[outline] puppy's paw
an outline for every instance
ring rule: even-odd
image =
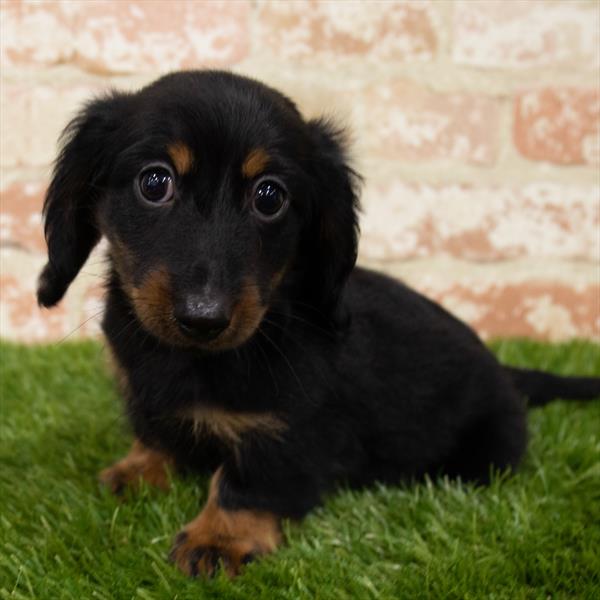
[[[193,577],[200,575],[212,577],[220,565],[229,576],[233,577],[239,574],[243,566],[265,552],[252,539],[219,539],[214,536],[201,535],[197,533],[189,532],[185,529],[176,536],[169,558],[173,562],[186,574]]]
[[[190,523],[176,536],[169,558],[186,574],[192,576],[213,576],[220,564],[230,578],[238,575],[245,565],[259,556],[272,552],[281,543],[281,536],[279,519],[270,513],[247,510],[230,511],[208,504],[200,515]]]
[[[166,490],[170,488],[169,472],[172,462],[167,456],[157,451],[149,449],[136,440],[129,453],[126,457],[100,472],[99,477],[100,482],[105,485],[115,494],[121,494],[128,487],[133,488],[138,487],[142,480],[151,486]]]

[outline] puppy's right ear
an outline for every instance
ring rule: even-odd
[[[116,152],[116,135],[122,122],[127,97],[119,93],[91,101],[71,122],[61,136],[61,150],[55,164],[51,181],[45,199],[43,210],[45,235],[48,248],[48,260],[39,277],[37,295],[38,303],[48,308],[60,301],[72,281],[78,273],[101,236],[96,219],[96,205],[105,188],[113,157]]]

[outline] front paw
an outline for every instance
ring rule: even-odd
[[[121,494],[128,487],[137,488],[141,481],[145,481],[148,485],[166,490],[170,487],[169,471],[173,464],[170,458],[159,452],[146,447],[136,440],[127,456],[111,466],[101,471],[99,475],[100,482],[108,487],[114,494]]]
[[[169,558],[186,574],[192,576],[204,575],[212,576],[220,564],[230,577],[238,575],[243,566],[258,556],[274,551],[282,539],[280,518],[273,513],[263,510],[243,509],[235,510],[223,508],[218,502],[221,468],[212,477],[207,501],[203,509],[196,518],[185,526],[175,539]]]
[[[251,540],[227,538],[202,534],[184,529],[176,537],[169,558],[186,574],[193,577],[200,575],[207,577],[212,577],[220,565],[230,578],[239,574],[243,566],[265,552]]]
[[[212,577],[220,564],[230,577],[238,575],[245,564],[257,557],[272,552],[281,542],[280,518],[272,513],[247,509],[241,510],[228,510],[219,506],[212,496],[201,513],[180,532],[175,539],[170,558],[183,572],[191,576],[203,575]]]

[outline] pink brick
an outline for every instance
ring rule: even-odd
[[[398,2],[386,1],[384,5],[365,2],[333,2],[329,1],[291,2],[270,1],[262,4],[259,14],[257,39],[278,57],[285,60],[298,59],[313,63],[318,59],[324,68],[341,59],[358,57],[362,60],[414,61],[431,60],[437,51],[437,39],[430,2]]]
[[[2,101],[3,133],[1,141],[0,161],[3,167],[28,166],[48,166],[56,156],[58,139],[63,129],[85,102],[102,91],[102,87],[87,85],[53,86],[39,84],[34,87],[24,83],[12,84],[7,83],[1,86],[0,93]]]
[[[542,183],[531,184],[524,187],[454,186],[409,185],[397,180],[366,187],[363,202],[365,213],[362,223],[361,254],[368,260],[398,261],[417,258],[427,258],[441,255],[476,261],[494,261],[524,258],[600,261],[600,186],[581,187]]]
[[[101,326],[102,317],[104,312],[106,290],[103,277],[97,276],[90,284],[86,286],[83,292],[83,296],[81,310],[78,314],[78,321],[80,325],[77,330],[77,335],[83,337],[97,337],[102,335]],[[84,267],[84,274],[89,275],[89,268]],[[94,254],[90,260],[94,261]]]
[[[406,80],[377,83],[363,91],[357,98],[355,130],[364,138],[372,155],[393,160],[413,160],[452,159],[465,162],[488,165],[494,162],[497,155],[499,120],[499,108],[496,100],[482,95],[435,93]]]
[[[14,183],[0,191],[0,244],[29,251],[45,252],[46,248],[41,220],[41,211],[46,187],[46,183],[42,181],[31,181],[26,183],[20,182]]]
[[[246,1],[230,2],[225,1],[193,2],[182,0],[154,0],[74,2],[69,0],[36,2],[11,0],[2,3],[2,63],[14,67],[31,64],[56,64],[70,61],[95,73],[121,73],[159,71],[207,66],[226,67],[237,63],[247,55],[249,47],[249,22],[251,3]]]
[[[74,55],[73,31],[74,19],[74,12],[78,3],[63,1],[46,0],[42,2],[36,2],[17,0],[3,0],[0,6],[0,55],[3,66],[14,67],[25,65],[53,65],[71,60]]]
[[[576,338],[600,338],[600,320],[598,310],[600,299],[600,285],[590,285],[579,287],[543,280],[518,283],[477,284],[457,283],[444,287],[428,284],[417,285],[423,293],[433,298],[473,327],[483,338],[516,337],[527,337],[555,341]]]
[[[87,69],[94,71],[120,73],[206,67],[228,67],[240,61],[249,52],[249,23],[251,4],[246,1],[233,2],[229,1],[194,2],[179,0],[160,0],[151,2],[138,0],[125,2],[104,1],[79,3],[80,7],[77,18],[76,49],[78,60]]]
[[[32,274],[25,277],[19,277],[1,274],[0,279],[0,294],[2,298],[2,328],[3,336],[15,340],[26,342],[39,342],[56,341],[61,339],[70,333],[70,327],[67,308],[62,304],[52,310],[41,310],[37,305],[35,298],[36,277]]]
[[[529,159],[546,161],[561,164],[600,164],[600,92],[596,89],[560,88],[547,88],[539,90],[527,91],[517,95],[514,108],[514,139],[519,152]]]
[[[579,69],[594,69],[600,64],[600,12],[595,2],[556,2],[491,0],[481,1],[467,0],[455,3],[454,12],[452,53],[454,61],[463,64],[492,68],[527,68],[545,66],[574,66]]]

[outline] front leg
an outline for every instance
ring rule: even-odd
[[[140,440],[135,439],[127,456],[100,472],[99,479],[104,484],[115,494],[119,494],[127,487],[137,488],[142,480],[149,485],[165,490],[170,487],[169,472],[174,466],[174,462],[171,457],[163,453],[145,446]]]
[[[282,543],[281,517],[268,510],[248,508],[225,508],[222,504],[221,488],[228,483],[224,482],[223,468],[219,468],[211,479],[208,499],[203,509],[197,517],[185,526],[177,536],[170,557],[184,573],[193,576],[200,574],[212,576],[220,562],[229,576],[236,576],[244,564],[256,557],[272,552]]]

